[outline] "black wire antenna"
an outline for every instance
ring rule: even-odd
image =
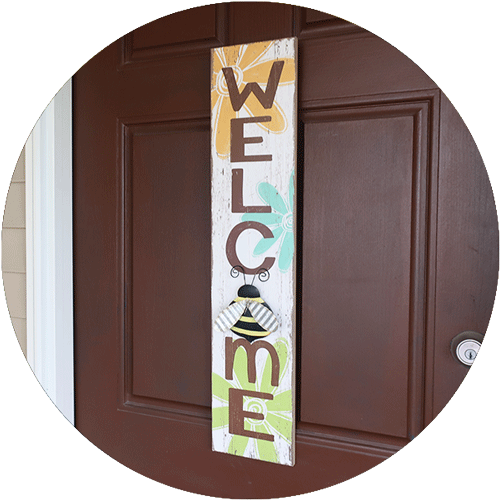
[[[255,273],[252,280],[251,284],[252,286],[258,275],[259,281],[264,282],[268,281],[270,277],[270,274],[268,270],[264,268],[260,268],[257,273]],[[230,275],[233,278],[237,278],[242,273],[244,278],[244,283],[246,286],[246,275],[244,269],[241,265],[236,265],[231,268]]]

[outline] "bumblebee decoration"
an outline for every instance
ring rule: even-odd
[[[255,274],[251,284],[245,284],[239,288],[238,295],[219,315],[215,321],[214,326],[216,330],[223,332],[229,330],[251,342],[257,339],[265,337],[277,330],[279,324],[277,319],[269,306],[260,296],[258,289],[253,284],[256,275]],[[269,280],[269,271],[262,269],[258,272],[259,280],[263,282]],[[237,277],[240,273],[237,268],[242,266],[236,266],[231,269],[231,277]],[[242,267],[240,272],[244,273]]]

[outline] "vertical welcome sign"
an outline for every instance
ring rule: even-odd
[[[295,400],[295,187],[296,145],[296,38],[292,38],[212,49],[211,100],[212,222],[212,450],[286,465],[294,465],[295,433],[294,410]]]

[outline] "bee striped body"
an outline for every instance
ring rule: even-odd
[[[266,336],[271,333],[259,325],[259,324],[253,316],[248,307],[243,314],[233,327],[230,330],[251,342],[252,341]],[[230,304],[243,300],[251,300],[260,303],[270,311],[271,310],[267,303],[266,304],[262,298],[244,298],[238,297]]]
[[[238,297],[233,300],[219,315],[215,321],[214,325],[216,329],[222,332],[229,330],[251,342],[259,338],[265,337],[277,330],[279,325],[277,319],[269,306],[260,296],[258,289],[252,285],[243,285],[238,291]]]

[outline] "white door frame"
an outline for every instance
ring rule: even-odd
[[[51,399],[68,420],[74,425],[74,371],[73,340],[73,269],[72,174],[72,87],[70,79],[56,95],[39,119],[26,144],[26,268],[27,290],[27,354],[28,362],[40,383]]]

